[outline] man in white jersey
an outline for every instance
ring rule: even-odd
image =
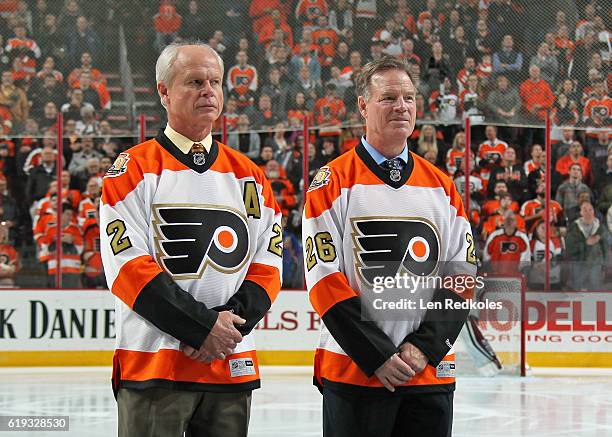
[[[357,147],[322,167],[310,186],[304,210],[303,231],[306,279],[311,303],[322,319],[321,339],[315,354],[315,384],[323,394],[323,436],[328,437],[391,437],[398,436],[447,437],[451,436],[455,364],[452,346],[468,314],[467,309],[451,310],[446,307],[431,310],[419,307],[428,303],[465,304],[465,297],[457,287],[416,287],[414,295],[404,286],[392,285],[396,277],[415,279],[434,278],[443,274],[452,279],[472,277],[476,274],[474,243],[460,197],[453,182],[441,171],[408,149],[407,142],[416,122],[415,87],[403,63],[392,57],[365,64],[357,81],[358,107],[366,122],[366,134]],[[392,284],[381,288],[381,280],[391,279]]]
[[[169,123],[155,138],[135,146],[120,154],[105,176],[100,207],[101,251],[108,286],[117,297],[118,336],[113,365],[113,387],[117,398],[119,436],[192,437],[247,436],[252,390],[260,386],[256,351],[251,331],[267,312],[280,289],[282,254],[281,214],[269,183],[261,170],[244,155],[212,139],[211,130],[223,107],[223,61],[212,48],[201,43],[168,45],[159,56],[156,66],[157,89]]]

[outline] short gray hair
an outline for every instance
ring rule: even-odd
[[[223,60],[219,54],[210,45],[198,40],[194,41],[184,41],[171,43],[164,48],[160,54],[156,62],[156,82],[162,82],[168,86],[171,84],[174,75],[173,66],[178,54],[179,48],[186,46],[199,46],[210,50],[214,54],[218,61],[223,77],[224,69],[224,65]]]
[[[370,98],[370,92],[371,80],[374,74],[390,70],[399,70],[405,72],[412,81],[412,77],[408,69],[408,64],[390,56],[386,56],[378,60],[370,62],[363,66],[356,79],[356,90],[357,96],[363,96],[366,101]]]

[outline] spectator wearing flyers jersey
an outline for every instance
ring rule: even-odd
[[[22,23],[18,23],[13,29],[14,33],[13,37],[8,39],[5,49],[7,54],[13,58],[20,58],[20,63],[24,68],[28,77],[34,77],[36,73],[36,65],[37,61],[41,56],[41,49],[34,39],[28,38],[26,26]]]
[[[253,106],[255,99],[255,94],[258,88],[258,74],[255,66],[248,64],[248,57],[246,51],[239,51],[236,55],[237,64],[233,66],[228,70],[226,83],[227,87],[228,95],[237,99],[238,107],[242,110]]]
[[[485,218],[490,215],[494,213],[500,206],[500,201],[502,194],[508,192],[508,188],[507,184],[505,180],[497,180],[493,185],[493,189],[494,197],[486,200],[482,208],[482,213]],[[518,214],[519,213],[520,207],[517,202],[513,201],[511,205],[511,210]]]
[[[78,288],[80,285],[80,276],[82,269],[81,256],[83,249],[83,239],[81,231],[74,221],[74,210],[70,205],[64,204],[59,218],[61,237],[62,250],[61,255],[61,267],[62,286],[65,288]],[[40,261],[45,262],[47,266],[47,285],[52,288],[55,283],[55,277],[57,266],[56,253],[56,237],[58,230],[57,222],[58,222],[55,205],[52,198],[51,205],[52,212],[48,215],[49,219],[45,221],[39,241],[40,247],[39,255]]]
[[[503,215],[503,225],[488,236],[483,253],[483,261],[488,265],[487,271],[498,274],[514,274],[529,266],[531,255],[529,240],[526,234],[518,228],[516,214],[510,210],[506,210]]]
[[[106,285],[103,269],[100,250],[100,238],[99,215],[98,213],[100,197],[94,197],[93,206],[91,210],[91,216],[86,219],[82,226],[83,239],[84,245],[82,259],[84,268],[83,281],[85,287],[92,288],[104,288]]]
[[[531,145],[530,149],[530,153],[531,159],[524,163],[524,174],[528,177],[531,172],[536,170],[540,168],[545,162],[545,153],[543,149],[542,145],[536,143]]]
[[[507,143],[497,138],[497,127],[488,124],[485,129],[485,134],[486,140],[478,146],[478,162],[482,161],[482,160],[495,162],[501,158],[508,147]]]
[[[328,18],[326,15],[322,15],[317,18],[317,26],[313,31],[313,42],[320,47],[319,60],[323,67],[327,67],[331,66],[335,55],[339,40],[337,29],[336,29],[329,25]]]
[[[593,96],[586,101],[583,112],[583,120],[587,126],[597,128],[610,128],[610,119],[612,115],[612,98],[606,93],[604,81],[601,80],[594,83],[593,90]],[[586,134],[594,139],[598,136],[595,130],[588,130]]]
[[[538,221],[545,219],[545,183],[541,179],[536,189],[536,197],[528,200],[521,206],[520,214],[525,219],[527,232],[532,233]],[[550,204],[550,221],[552,226],[557,227],[565,227],[567,225],[563,209],[557,201],[551,199]]]
[[[511,194],[504,191],[499,197],[499,207],[490,215],[486,219],[483,224],[482,231],[482,235],[485,239],[494,232],[494,231],[503,227],[506,212],[509,211],[514,212],[516,201],[513,200]],[[526,224],[522,216],[516,213],[515,219],[517,227],[523,232],[526,232]]]
[[[96,199],[100,197],[101,191],[101,187],[100,178],[96,177],[92,177],[87,181],[86,190],[82,194],[78,207],[77,214],[77,223],[83,230],[86,221],[94,217],[93,212],[97,210]]]

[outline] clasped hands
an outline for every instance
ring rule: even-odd
[[[375,374],[381,382],[390,392],[394,392],[396,386],[403,385],[416,375],[424,370],[428,361],[426,356],[417,347],[407,341],[401,345],[399,353],[393,355],[382,365],[375,371]]]
[[[209,334],[199,349],[195,349],[190,346],[185,344],[181,344],[181,348],[184,354],[190,358],[205,363],[210,363],[215,359],[224,360],[235,348],[242,340],[242,336],[235,325],[242,325],[247,322],[239,316],[230,311],[221,311],[216,322]]]

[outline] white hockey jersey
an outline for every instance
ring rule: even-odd
[[[280,289],[282,245],[281,213],[269,184],[262,171],[245,156],[222,144],[213,141],[209,154],[184,154],[161,132],[156,138],[137,145],[120,155],[105,176],[100,207],[101,251],[108,286],[118,298],[116,315],[118,328],[113,377],[114,388],[166,387],[200,391],[243,391],[259,387],[259,374],[252,329],[266,313]],[[180,349],[181,342],[198,349],[214,325],[220,310],[232,310],[248,322],[240,329],[244,339],[225,360],[204,364],[186,357]]]
[[[449,317],[450,313],[431,311],[420,308],[402,308],[398,311],[377,312],[376,295],[371,293],[376,277],[393,277],[397,274],[432,277],[474,276],[476,272],[474,243],[459,195],[452,181],[438,169],[414,153],[409,153],[409,163],[400,175],[390,173],[378,166],[361,142],[357,147],[321,168],[308,190],[303,220],[303,239],[306,278],[311,303],[323,321],[320,340],[315,356],[315,383],[320,387],[326,383],[342,390],[385,390],[374,373],[404,342],[409,341],[421,349],[428,358],[429,366],[400,389],[427,391],[448,391],[454,389],[454,355],[452,346],[467,315],[467,310],[452,322]],[[465,300],[458,293],[442,288],[434,290],[418,290],[427,301],[451,300],[460,302]],[[378,296],[391,303],[411,296],[407,290],[386,290]]]

